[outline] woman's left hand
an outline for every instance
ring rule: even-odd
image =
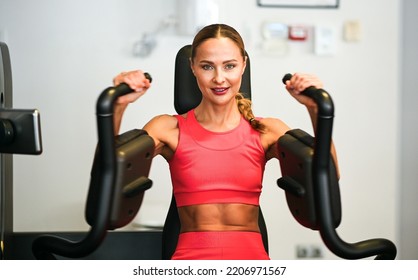
[[[315,109],[317,106],[315,102],[310,98],[302,94],[301,93],[307,88],[312,86],[319,89],[323,87],[322,83],[316,76],[308,74],[300,73],[295,73],[290,80],[286,81],[286,88],[288,91],[296,100],[310,109]]]

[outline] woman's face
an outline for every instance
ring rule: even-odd
[[[231,100],[239,91],[241,84],[242,75],[245,69],[246,61],[241,54],[239,47],[230,38],[213,38],[205,41],[197,47],[195,57],[191,63],[192,70],[197,80],[198,85],[204,98],[219,105],[224,104]]]

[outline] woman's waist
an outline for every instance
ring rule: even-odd
[[[259,206],[254,205],[235,203],[230,203],[226,204],[222,203],[217,203],[215,204],[203,204],[180,207],[178,209],[181,225],[181,232],[193,232],[216,231],[242,231],[259,232],[258,220]]]
[[[224,188],[202,189],[193,191],[181,191],[175,188],[174,190],[174,194],[176,201],[178,207],[198,205],[213,204],[246,204],[255,206],[259,206],[259,200],[261,192],[261,187],[253,190],[238,189],[236,190],[232,189]]]

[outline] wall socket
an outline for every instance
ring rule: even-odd
[[[319,259],[323,258],[323,253],[322,246],[318,245],[297,245],[296,248],[296,258],[299,259]]]

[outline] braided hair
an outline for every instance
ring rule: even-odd
[[[238,108],[241,114],[244,118],[246,120],[250,123],[251,127],[256,130],[262,132],[265,130],[265,125],[261,123],[258,119],[256,119],[251,108],[252,102],[250,99],[246,98],[240,93],[236,94],[235,98],[237,102]]]

